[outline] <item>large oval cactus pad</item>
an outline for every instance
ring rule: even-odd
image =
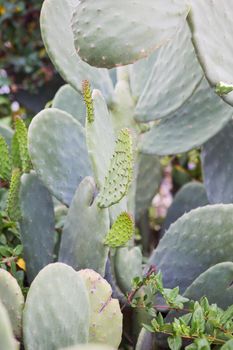
[[[29,150],[33,165],[38,175],[54,196],[65,204],[69,205],[79,184],[85,176],[91,175],[91,167],[88,155],[84,130],[80,123],[67,113],[57,109],[52,108],[41,111],[33,120],[29,128]]]
[[[173,37],[180,25],[184,22],[188,12],[188,7],[181,0],[147,0],[145,3],[140,0],[107,0],[109,1],[101,0],[96,1],[90,0],[86,0],[79,3],[74,11],[72,29],[73,27],[75,47],[78,53],[83,60],[94,66],[111,68],[117,65],[126,65],[142,58],[146,57],[157,48]]]
[[[169,288],[179,287],[182,294],[190,284],[202,273],[211,266],[224,261],[233,261],[232,253],[233,245],[233,205],[230,204],[226,205],[219,205],[207,206],[195,209],[184,215],[172,224],[162,239],[149,260],[149,264],[153,264],[163,273],[164,287]]]
[[[87,290],[82,280],[72,268],[64,264],[58,263],[46,266],[37,276],[30,287],[27,297],[24,312],[24,341],[26,350],[46,350],[57,349],[81,343],[85,343],[88,341],[90,308]]]

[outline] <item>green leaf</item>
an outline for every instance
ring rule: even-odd
[[[22,164],[22,168],[23,172],[27,173],[30,171],[31,167],[31,163],[28,151],[27,129],[21,118],[16,118],[15,124],[16,132],[16,136],[18,141],[20,157]]]
[[[229,306],[225,312],[223,314],[220,319],[221,323],[224,324],[228,321],[233,318],[233,305]]]
[[[193,329],[191,329],[193,333],[202,334],[205,332],[205,320],[203,311],[199,303],[197,302],[195,302],[193,316],[192,315],[191,328]]]
[[[113,248],[119,247],[124,245],[132,238],[134,229],[134,225],[133,221],[131,217],[128,213],[124,212],[122,213],[121,213],[113,224],[109,232],[108,233],[104,243],[110,247]]]
[[[142,324],[142,325],[145,329],[151,333],[154,333],[155,330],[154,329],[151,325]]]
[[[11,176],[11,160],[9,151],[8,146],[4,138],[0,135],[0,178],[1,178],[6,181],[9,181]]]
[[[174,337],[169,337],[168,340],[169,348],[172,350],[180,350],[182,345],[182,340],[180,336],[176,336]]]
[[[210,345],[207,339],[205,338],[201,338],[196,340],[195,339],[195,343],[197,347],[197,350],[210,350]]]

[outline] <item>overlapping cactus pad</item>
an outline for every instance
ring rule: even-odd
[[[89,342],[107,344],[117,348],[120,345],[122,332],[122,314],[120,309],[119,300],[111,298],[112,292],[111,287],[106,280],[103,279],[99,274],[92,270],[81,270],[77,273],[83,280],[85,284],[89,294],[90,308],[90,319],[89,338]]]
[[[138,0],[118,0],[117,2],[113,0],[108,1],[102,0],[95,2],[91,0],[86,0],[78,3],[74,12],[72,26],[76,51],[84,61],[94,66],[111,68],[115,66],[128,64],[146,56],[160,46],[173,37],[177,30],[184,22],[188,12],[188,6],[183,2],[179,0],[172,1],[170,0],[148,0],[145,2]]]

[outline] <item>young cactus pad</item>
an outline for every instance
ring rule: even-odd
[[[97,198],[98,204],[100,208],[105,208],[109,207],[114,204],[118,203],[127,193],[130,184],[132,179],[133,163],[133,155],[132,138],[130,133],[128,129],[122,129],[119,133],[116,143],[115,150],[110,161],[110,165],[107,176],[105,178],[104,184]]]
[[[105,244],[112,248],[114,248],[119,247],[124,245],[132,238],[134,230],[134,225],[133,221],[131,217],[128,213],[124,212],[125,213],[121,213],[113,224],[107,236],[104,241]]]
[[[85,269],[86,270],[81,270],[77,273],[84,281],[89,294],[90,306],[91,313],[90,320],[89,338],[89,342],[105,344],[118,348],[121,341],[122,333],[122,314],[120,309],[119,300],[111,298],[112,292],[111,287],[108,282],[97,273],[93,270]]]

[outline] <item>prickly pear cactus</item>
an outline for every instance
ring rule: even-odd
[[[29,150],[33,165],[38,175],[42,181],[56,198],[65,204],[70,205],[71,201],[78,186],[85,176],[89,176],[92,172],[87,150],[84,130],[80,123],[67,113],[58,109],[51,108],[42,111],[34,118],[29,128]]]
[[[209,86],[208,82],[203,78],[201,82],[190,97],[180,108],[159,123],[152,127],[150,131],[145,134],[141,146],[142,153],[165,155],[181,153],[186,152],[192,149],[200,146],[220,131],[228,122],[232,118],[233,112],[232,108],[221,100]]]
[[[210,205],[195,209],[184,215],[172,224],[159,243],[157,247],[149,260],[149,264],[156,265],[157,269],[162,271],[164,284],[165,288],[173,288],[179,285],[182,294],[186,289],[197,277],[211,266],[221,262],[232,261],[233,234],[232,230],[233,220],[233,204],[224,205],[220,204],[218,205]]]
[[[189,19],[190,27],[193,33],[193,42],[197,51],[197,55],[208,79],[214,88],[219,82],[223,82],[226,84],[232,84],[232,76],[233,72],[231,63],[231,59],[233,54],[233,49],[231,44],[231,40],[233,32],[232,27],[233,23],[232,16],[232,5],[230,1],[226,0],[221,1],[221,3],[217,0],[209,0],[205,1],[197,0],[192,0],[191,5],[192,9],[189,14]],[[233,103],[233,93],[225,95],[223,93],[222,98],[224,99],[232,105]],[[224,54],[218,55],[218,59],[216,59],[216,52],[220,52]],[[205,45],[208,41],[209,45]]]
[[[13,332],[11,326],[10,320],[6,310],[0,300],[0,333],[1,345],[1,349],[6,350],[19,350],[19,345],[16,341],[13,335]]]
[[[192,300],[199,300],[204,294],[208,299],[209,303],[216,303],[220,307],[224,309],[228,307],[233,304],[233,291],[231,287],[233,278],[233,262],[222,262],[211,267],[197,277],[189,287],[185,290],[184,296]]]
[[[120,309],[119,300],[111,298],[112,292],[111,287],[106,280],[102,278],[99,274],[92,270],[84,269],[86,270],[81,270],[77,273],[83,280],[89,293],[90,307],[91,312],[90,317],[89,342],[107,344],[116,348],[120,345],[122,333],[122,314]]]
[[[0,269],[0,301],[6,309],[8,313],[11,323],[12,328],[15,336],[19,339],[21,337],[22,327],[22,314],[24,303],[24,298],[21,289],[18,284],[16,280],[10,273],[3,269]]]
[[[161,230],[162,236],[172,223],[173,223],[177,220],[184,214],[189,212],[193,209],[205,206],[209,204],[207,196],[206,190],[203,184],[196,182],[190,182],[182,187],[176,194],[172,203],[168,210],[166,217]]]
[[[157,0],[156,3],[152,0],[143,3],[139,0],[136,1],[128,0],[109,1],[101,0],[95,3],[91,0],[77,3],[73,16],[72,25],[75,46],[78,53],[83,60],[94,66],[111,68],[115,66],[128,64],[140,59],[146,57],[157,48],[169,40],[172,39],[177,30],[185,21],[186,16],[188,12],[188,7],[182,2],[178,0],[174,1],[169,0],[164,3],[165,1]],[[166,11],[169,7],[169,13]]]
[[[120,288],[125,294],[131,291],[132,287],[132,281],[134,277],[142,277],[142,260],[143,258],[142,253],[139,247],[134,247],[130,249],[126,247],[117,249],[114,258],[114,267],[116,279],[118,284]]]
[[[138,121],[145,122],[157,119],[166,118],[179,108],[190,97],[202,78],[203,74],[195,53],[191,40],[191,34],[187,23],[185,23],[177,31],[173,39],[159,49],[157,53],[157,59],[153,66],[151,73],[146,82],[143,90],[137,103],[135,111],[135,117]]]
[[[204,182],[208,197],[211,204],[220,203],[233,203],[233,190],[232,171],[231,167],[232,161],[232,154],[231,149],[233,142],[233,123],[231,120],[217,135],[212,138],[203,146],[202,155],[202,162],[203,168]]]
[[[99,208],[95,199],[95,184],[92,178],[87,177],[80,184],[75,194],[67,215],[64,227],[60,246],[59,261],[63,262],[70,265],[75,269],[90,268],[95,270],[103,276],[104,275],[108,252],[108,248],[104,245],[104,241],[110,226],[108,210]]]
[[[94,88],[100,89],[103,93],[108,103],[112,101],[113,87],[110,77],[107,70],[103,69],[100,70],[90,66],[81,60],[79,56],[75,53],[75,49],[71,23],[73,11],[78,2],[77,0],[45,0],[42,7],[40,19],[41,32],[44,44],[47,52],[54,65],[65,81],[69,83],[75,89],[80,92],[82,91],[82,81],[87,79],[91,82]]]
[[[23,317],[24,330],[24,341],[26,350],[46,350],[57,349],[87,342],[88,340],[89,329],[90,307],[88,295],[85,285],[81,277],[70,267],[64,264],[56,263],[47,266],[39,273],[32,283],[27,296]]]
[[[159,157],[153,155],[149,155],[140,153],[138,155],[138,165],[136,183],[135,206],[135,217],[138,221],[142,215],[146,212],[151,204],[152,200],[158,189],[161,181],[162,173],[162,169],[160,163]]]
[[[66,84],[61,87],[57,92],[53,100],[52,107],[55,108],[62,110],[73,116],[77,121],[81,123],[82,126],[85,126],[85,122],[86,108],[83,99],[82,95],[68,84]]]
[[[29,174],[24,174],[21,179],[20,200],[21,217],[20,224],[20,229],[23,246],[23,252],[26,263],[27,271],[27,276],[30,283],[33,280],[42,268],[54,261],[55,231],[54,226],[55,228],[54,208],[52,198],[48,190],[38,178],[34,172]]]

